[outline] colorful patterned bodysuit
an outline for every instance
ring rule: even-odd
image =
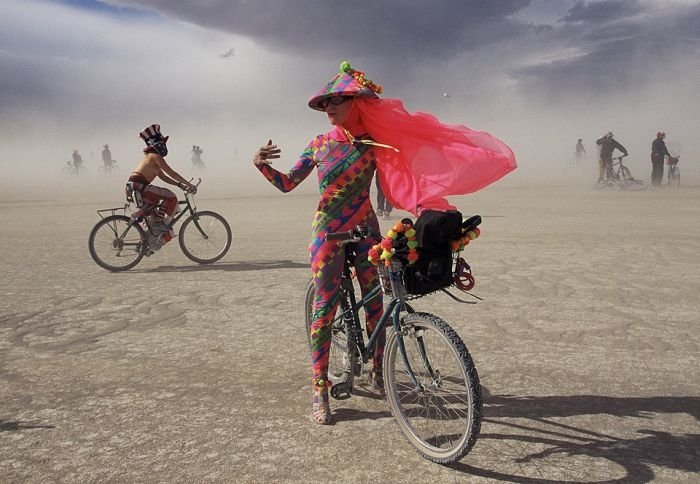
[[[353,145],[347,141],[337,141],[326,134],[313,139],[288,174],[284,174],[264,164],[258,167],[265,177],[281,191],[288,192],[301,183],[316,166],[318,170],[319,186],[321,196],[312,227],[312,240],[309,248],[312,272],[315,288],[315,297],[311,330],[313,382],[317,387],[329,385],[327,378],[329,352],[331,341],[331,327],[339,302],[339,291],[344,261],[344,248],[335,241],[325,242],[325,234],[354,229],[358,224],[366,224],[369,228],[379,232],[379,225],[369,197],[371,183],[376,166],[373,148],[362,144]],[[377,271],[367,260],[367,252],[376,241],[368,239],[359,242],[355,267],[362,294],[366,294],[378,284]],[[368,332],[372,333],[382,313],[382,301],[380,296],[365,306]],[[384,345],[384,335],[381,334],[373,357],[375,369],[380,368]]]

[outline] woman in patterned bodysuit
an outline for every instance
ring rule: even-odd
[[[312,421],[324,424],[330,421],[327,380],[328,356],[331,335],[329,327],[338,306],[338,290],[342,273],[343,249],[336,244],[323,241],[326,233],[349,230],[362,223],[377,231],[378,223],[369,199],[369,187],[375,169],[385,196],[392,206],[419,215],[424,210],[454,210],[445,197],[475,192],[503,177],[517,166],[514,154],[506,144],[486,132],[474,130],[463,125],[446,125],[428,113],[408,113],[399,99],[380,99],[381,88],[365,77],[364,73],[343,62],[337,75],[308,102],[310,108],[326,113],[334,129],[312,140],[290,172],[284,175],[270,167],[271,159],[279,158],[280,150],[270,141],[256,152],[254,162],[264,176],[282,191],[289,191],[307,177],[315,166],[318,170],[321,198],[313,225],[313,237],[310,249],[316,295],[312,327],[312,354],[313,378]],[[357,274],[364,294],[378,283],[377,274],[366,258],[371,242],[362,242],[356,264]],[[376,386],[381,386],[380,369],[385,335],[380,335],[375,351],[373,377]],[[367,328],[373,330],[382,312],[382,302],[377,298],[367,310]]]
[[[282,173],[269,166],[270,158],[279,158],[280,150],[270,141],[256,153],[254,163],[264,176],[281,191],[288,192],[300,184],[317,167],[321,198],[313,220],[310,250],[311,267],[315,290],[311,331],[312,361],[312,421],[325,425],[330,422],[330,410],[328,394],[328,360],[331,341],[331,327],[339,302],[339,291],[344,261],[344,247],[336,241],[325,241],[325,234],[350,230],[362,224],[379,233],[379,224],[370,200],[370,188],[376,167],[374,147],[366,143],[358,109],[353,109],[354,98],[358,93],[358,86],[334,86],[334,90],[316,100],[314,107],[323,109],[336,129],[313,139],[288,174]],[[368,261],[367,252],[376,241],[368,239],[359,242],[355,267],[362,294],[366,294],[378,284],[376,268]],[[382,313],[382,298],[374,298],[365,308],[368,332],[372,333]],[[376,385],[381,386],[381,365],[385,337],[381,334],[373,358],[373,378]]]

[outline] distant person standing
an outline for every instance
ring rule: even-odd
[[[75,175],[80,174],[80,172],[83,162],[82,156],[79,153],[77,149],[74,149],[72,154],[72,158],[73,168]]]
[[[376,212],[378,216],[382,216],[385,218],[389,217],[393,208],[390,202],[386,198],[383,192],[378,176],[375,177],[375,182],[377,193],[377,208]]]
[[[579,163],[582,161],[585,156],[586,152],[581,138],[579,138],[576,145],[575,150],[576,162]]]
[[[111,174],[111,170],[113,162],[111,152],[108,144],[105,144],[101,154],[105,172],[105,174]]]
[[[194,170],[200,170],[204,168],[204,164],[201,157],[203,151],[200,146],[193,145],[192,150],[192,155],[191,159]]]
[[[652,141],[651,152],[651,159],[652,165],[651,182],[652,186],[660,186],[662,182],[664,170],[664,161],[666,156],[670,157],[671,156],[664,142],[665,136],[665,132],[659,131],[656,136],[656,139]]]
[[[628,155],[626,148],[613,138],[614,136],[612,132],[608,132],[602,137],[596,140],[596,144],[600,146],[599,173],[598,183],[603,181],[606,175],[606,172],[612,171],[612,156],[615,149],[617,149],[626,156]]]

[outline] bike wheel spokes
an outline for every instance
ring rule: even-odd
[[[213,263],[223,257],[230,248],[232,238],[230,226],[222,216],[214,212],[202,211],[195,216],[189,217],[183,224],[180,230],[179,240],[181,248],[187,257],[196,262],[203,264]]]
[[[397,370],[398,401],[415,432],[427,443],[438,448],[455,446],[455,437],[458,441],[464,432],[468,417],[470,404],[468,396],[464,391],[464,378],[459,364],[448,346],[437,340],[438,334],[417,328],[409,337],[404,339],[408,361],[419,383],[418,389],[411,380],[408,370],[405,366]],[[427,355],[430,360],[430,366],[422,355],[420,345],[428,349]],[[428,368],[433,367],[432,375]]]
[[[431,460],[443,463],[453,462],[464,456],[475,442],[480,426],[481,401],[478,376],[466,348],[457,334],[442,319],[423,313],[417,313],[405,317],[405,335],[403,339],[408,367],[404,361],[397,344],[397,335],[393,334],[387,346],[385,364],[385,379],[387,387],[387,396],[393,413],[406,437],[425,456]],[[415,376],[418,384],[414,383],[411,373]]]
[[[141,228],[137,225],[129,226],[129,217],[118,215],[107,217],[94,226],[89,238],[89,249],[92,257],[99,266],[111,271],[118,271],[127,270],[136,265],[143,257],[142,250],[145,236]]]

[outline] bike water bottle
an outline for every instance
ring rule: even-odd
[[[390,266],[388,267],[389,277],[391,287],[392,295],[396,298],[403,298],[407,296],[405,285],[403,281],[403,266],[401,262],[396,260],[392,260]]]

